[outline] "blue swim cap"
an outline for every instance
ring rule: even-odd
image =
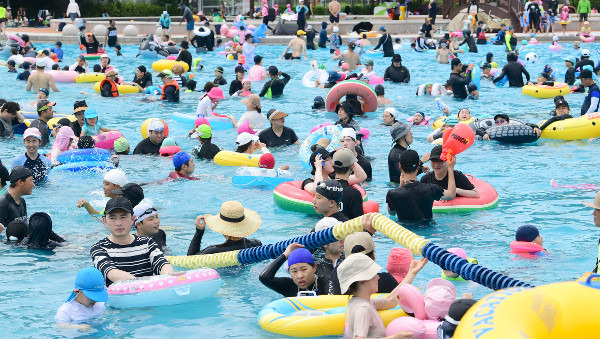
[[[314,259],[311,253],[307,249],[303,248],[298,248],[291,252],[288,258],[288,267],[290,267],[295,264],[302,263],[306,263],[312,265],[314,265]]]

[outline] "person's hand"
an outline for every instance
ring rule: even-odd
[[[257,141],[257,147],[261,149],[266,147],[266,144],[259,141],[258,143]]]
[[[489,135],[487,133],[481,138],[484,140],[489,141],[490,139]]]
[[[430,157],[430,153],[427,153],[423,155],[420,160],[421,160],[422,163],[425,163],[429,161]]]
[[[475,65],[472,63],[470,64],[469,64],[467,68],[468,70],[472,70],[473,69]]]
[[[363,215],[361,218],[361,222],[363,229],[367,231],[372,235],[377,231],[372,227],[372,222],[374,218],[374,213],[370,213]]]
[[[321,168],[322,166],[322,156],[319,152],[315,158],[314,166],[315,164],[315,169]]]
[[[455,166],[457,160],[456,156],[452,156],[451,162],[449,163],[448,168],[449,170],[453,170]]]
[[[83,207],[89,203],[84,199],[82,198],[83,199],[79,199],[77,203],[77,208],[79,208]]]
[[[527,81],[527,85],[534,85],[533,82],[529,81],[528,83]]]
[[[450,116],[450,111],[448,107],[443,107],[442,110],[444,114],[448,116],[449,114]]]
[[[280,71],[276,74],[279,76],[283,75],[282,74],[282,71]]]
[[[196,217],[195,223],[196,229],[204,231],[206,226],[205,217],[201,215],[200,215]]]
[[[422,171],[423,173],[427,173],[432,169],[428,166],[422,166]]]
[[[473,299],[473,294],[469,292],[465,292],[461,297],[463,299]]]
[[[304,59],[307,60],[307,56],[304,56]]]
[[[278,168],[281,170],[289,170],[290,166],[289,168],[289,165],[284,165]]]
[[[284,254],[285,257],[288,258],[292,251],[293,251],[299,248],[303,248],[304,246],[298,243],[291,243],[286,249],[283,254]]]
[[[283,56],[281,56],[279,60],[283,60]]]
[[[412,259],[411,262],[409,269],[409,272],[414,274],[415,275],[425,266],[428,261],[427,258],[423,258],[419,260],[416,260]]]
[[[1,222],[0,225],[0,232],[1,234],[4,229],[5,228],[3,224]]]

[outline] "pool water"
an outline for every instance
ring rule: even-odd
[[[597,232],[593,224],[592,210],[583,206],[580,201],[593,199],[595,192],[551,187],[550,180],[554,178],[559,184],[598,183],[593,177],[598,167],[598,142],[541,140],[534,144],[511,145],[479,141],[458,157],[457,169],[489,182],[500,194],[499,206],[491,210],[469,213],[435,215],[436,226],[412,228],[416,233],[446,247],[462,247],[482,265],[535,285],[574,279],[593,269],[597,251]],[[109,234],[101,221],[76,208],[77,199],[84,198],[99,210],[106,201],[101,191],[102,175],[52,174],[48,183],[35,188],[33,195],[26,197],[29,215],[40,210],[52,215],[55,231],[69,240],[68,245],[53,252],[29,251],[1,243],[0,321],[7,337],[76,337],[83,333],[56,328],[53,318],[56,310],[68,298],[77,271],[92,264],[89,254],[89,247]],[[256,317],[261,307],[280,296],[261,285],[257,277],[267,263],[220,270],[224,285],[216,296],[195,304],[135,310],[110,310],[93,325],[92,337],[139,337],[196,336],[201,332],[203,337],[277,337],[260,329]],[[236,168],[216,166],[211,162],[199,161],[194,172],[205,180],[172,182],[144,186],[145,196],[157,206],[171,255],[185,255],[194,231],[194,219],[198,214],[217,213],[223,201],[235,199],[259,213],[264,223],[253,236],[268,244],[306,233],[314,226],[319,218],[281,210],[274,204],[271,190],[232,186],[231,178]],[[117,98],[103,98],[93,91],[93,84],[58,84],[61,93],[51,93],[50,99],[57,102],[55,112],[70,114],[74,101],[84,99],[99,112],[102,123],[109,128],[118,128],[129,140],[132,150],[141,139],[140,124],[149,117],[163,118],[170,124],[170,134],[189,153],[198,142],[186,137],[190,127],[173,122],[170,118],[173,112],[194,113],[201,93],[182,93],[180,104],[142,101],[143,95],[123,95]],[[262,101],[263,112],[275,107],[291,115],[285,121],[303,140],[313,126],[338,120],[336,114],[310,110],[316,95],[326,96],[326,90],[301,87],[301,77],[310,67],[308,61],[278,61],[286,46],[260,46],[256,52],[266,57],[263,66],[275,65],[293,77],[281,98]],[[420,110],[433,117],[440,114],[432,97],[415,97],[417,85],[428,82],[446,82],[451,66],[435,63],[434,53],[408,52],[406,43],[402,62],[411,72],[411,84],[385,84],[386,96],[392,99],[403,120]],[[523,96],[518,88],[499,88],[484,80],[479,100],[460,102],[443,97],[454,113],[465,106],[475,115],[504,113],[531,123],[546,119],[553,106],[552,101]],[[385,215],[385,194],[389,191],[387,157],[391,144],[388,127],[380,126],[383,107],[356,120],[370,130],[372,136],[365,143],[366,154],[372,158],[374,180],[365,186],[371,200],[377,201]],[[131,181],[141,183],[166,178],[172,167],[171,159],[124,155],[120,165]],[[508,253],[517,226],[534,223],[540,230],[549,255],[535,259],[519,259]],[[580,56],[568,43],[562,52],[548,51],[545,44],[536,46],[539,62],[526,65],[534,80],[546,63],[564,70],[563,56]],[[215,53],[202,55],[204,70],[194,72],[200,87],[214,78],[213,69],[223,65],[228,82],[234,79],[234,63]],[[16,82],[12,74],[0,77],[0,97],[26,105],[35,100],[35,94],[25,92],[25,82]],[[123,58],[111,55],[113,63],[127,80],[132,80],[136,66],[143,64],[150,70],[152,60],[136,58],[137,46],[123,46]],[[278,165],[289,164],[297,179],[308,178],[309,172],[301,167],[297,155],[298,147],[272,149]],[[505,64],[504,47],[488,45],[479,48],[480,52],[462,57],[463,61],[481,63],[490,50],[500,65]],[[20,139],[2,140],[0,156],[8,165],[24,148]],[[415,126],[413,148],[422,154],[433,148],[425,139],[432,129],[427,126]],[[384,266],[391,248],[398,245],[378,233],[375,237],[377,262]],[[240,117],[246,108],[235,98],[228,98],[219,104],[217,112]],[[224,149],[234,150],[236,131],[214,131],[213,142]],[[440,275],[439,267],[429,263],[416,279],[415,286],[424,289],[429,280]],[[457,283],[458,294],[472,291],[477,299],[489,293],[489,289],[467,282]],[[326,49],[307,53],[331,70],[335,63]],[[566,96],[574,116],[578,116],[584,96],[579,93]],[[223,236],[207,230],[202,246],[223,242]],[[64,45],[66,64],[70,64],[79,52],[74,45]],[[390,60],[375,56],[375,70],[382,76]],[[258,92],[261,86],[255,85],[253,91]]]

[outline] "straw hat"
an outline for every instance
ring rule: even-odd
[[[222,204],[219,215],[205,215],[206,223],[210,229],[221,234],[234,237],[245,237],[250,235],[256,231],[261,224],[261,219],[257,212],[243,207],[243,205],[238,201],[227,201]]]
[[[260,97],[256,94],[251,94],[248,98],[241,100],[241,103],[245,105],[246,105],[247,109],[250,110],[256,110],[256,108],[260,106],[261,102]]]
[[[598,192],[595,197],[594,201],[592,202],[583,202],[583,205],[596,209],[600,209],[600,192]]]

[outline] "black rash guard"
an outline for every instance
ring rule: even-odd
[[[187,255],[194,255],[209,254],[225,252],[244,249],[254,247],[260,246],[263,244],[257,239],[248,239],[244,238],[235,241],[229,240],[221,244],[215,245],[211,245],[200,251],[202,238],[205,230],[196,229],[196,231],[188,249]]]
[[[19,204],[16,203],[12,195],[11,196],[8,191],[4,195],[0,196],[0,223],[6,226],[12,221],[18,219],[27,221],[27,209],[25,200],[21,197]]]
[[[328,285],[324,278],[320,280],[317,278],[316,282],[312,284],[305,289],[301,289],[296,285],[291,277],[275,277],[275,275],[279,269],[287,259],[284,254],[282,254],[270,263],[258,277],[262,284],[285,297],[296,297],[299,291],[313,291],[318,295],[326,295],[328,291]]]
[[[385,70],[384,76],[384,80],[389,81],[391,81],[397,83],[408,83],[410,80],[410,74],[408,69],[404,66],[396,67],[392,65]]]
[[[272,97],[277,97],[283,95],[283,91],[285,86],[289,81],[292,78],[287,74],[282,72],[283,79],[272,79],[268,81],[264,84],[263,88],[259,95],[261,97],[265,96],[265,95],[270,87],[271,89]]]
[[[466,87],[471,81],[471,72],[467,71],[463,77],[457,73],[451,73],[450,77],[448,81],[452,88],[454,98],[459,99],[466,99],[468,95]]]
[[[524,83],[522,78],[522,74],[525,74],[527,82],[531,81],[530,80],[530,76],[525,67],[519,63],[515,61],[516,62],[510,62],[502,68],[502,72],[497,78],[492,81],[495,83],[500,80],[506,75],[508,78],[510,87],[523,87]]]
[[[383,53],[384,53],[383,57],[392,57],[394,54],[392,39],[390,35],[386,33],[380,37],[380,38],[378,43],[374,49],[376,50],[380,47],[382,46]]]
[[[84,46],[86,49],[86,53],[89,54],[94,54],[98,53],[99,43],[96,38],[95,35],[92,35],[93,40],[92,44],[87,42],[85,37],[84,36],[80,36],[80,44]]]

